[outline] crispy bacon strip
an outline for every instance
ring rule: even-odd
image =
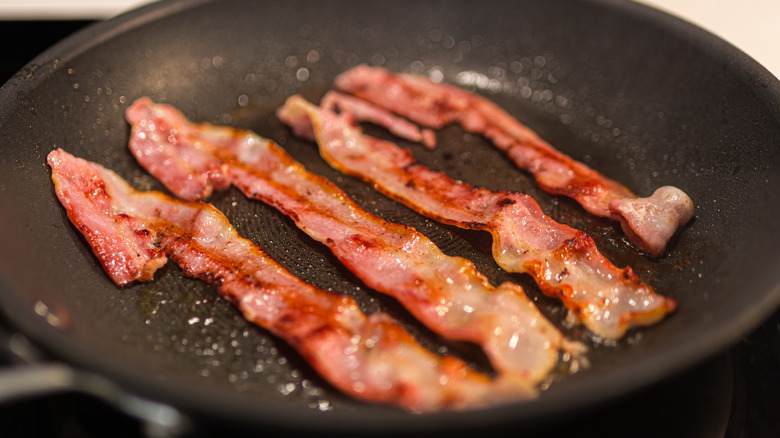
[[[220,162],[230,179],[246,196],[266,202],[292,218],[298,227],[316,240],[328,246],[343,264],[371,288],[395,297],[424,324],[447,338],[473,342],[482,346],[497,372],[515,374],[534,383],[541,381],[557,363],[561,349],[578,352],[584,347],[565,340],[561,333],[544,317],[516,284],[505,283],[496,288],[467,259],[445,256],[435,244],[413,228],[388,222],[362,209],[334,184],[322,177],[309,172],[273,142],[248,131],[191,122],[179,111],[168,105],[155,104],[146,97],[134,102],[125,113],[132,126],[130,148],[141,163],[157,176],[162,172],[170,178],[189,178],[204,181],[178,158],[202,153],[200,160]],[[176,194],[188,190],[179,184],[170,184],[169,189]],[[146,149],[154,149],[158,155],[149,164]],[[211,187],[202,187],[198,192],[209,193]],[[155,166],[161,158],[166,165]]]
[[[354,300],[346,296],[326,292],[300,280],[268,256],[261,248],[238,235],[221,212],[207,204],[178,201],[158,192],[137,192],[116,174],[98,165],[75,157],[59,149],[50,153],[48,160],[58,196],[68,211],[69,218],[92,244],[104,232],[126,239],[126,217],[133,221],[132,229],[143,233],[182,267],[186,275],[199,278],[213,285],[222,296],[236,305],[247,319],[269,330],[289,343],[324,377],[343,392],[364,400],[395,404],[414,412],[483,407],[533,397],[536,391],[524,380],[507,374],[492,380],[469,369],[465,363],[451,356],[439,357],[424,349],[388,315],[380,312],[364,315]],[[123,247],[107,247],[98,257],[108,272],[114,256],[120,263],[125,261]],[[93,223],[101,233],[93,232]],[[116,227],[105,226],[115,221]]]
[[[440,128],[455,121],[466,131],[483,135],[489,139],[519,167],[528,170],[545,191],[573,198],[591,213],[618,221],[631,242],[651,256],[661,256],[674,233],[692,218],[694,210],[692,200],[680,189],[669,186],[661,187],[649,198],[639,198],[624,186],[560,152],[495,104],[482,97],[450,85],[433,83],[425,77],[412,75],[395,75],[381,68],[358,66],[340,75],[335,82],[335,87],[364,99],[429,128]]]
[[[312,105],[299,96],[292,96],[278,112],[281,119],[291,127],[296,134],[309,138],[315,135],[323,158],[335,168],[369,182],[378,190],[400,201],[424,215],[446,223],[464,228],[490,231],[494,238],[493,255],[499,265],[509,272],[525,272],[531,275],[545,294],[556,297],[595,334],[610,339],[620,338],[629,327],[653,324],[675,309],[676,301],[657,295],[649,285],[642,283],[630,267],[618,269],[599,253],[593,241],[587,234],[556,222],[544,215],[536,202],[525,194],[502,191],[489,191],[451,179],[442,173],[431,170],[414,160],[410,152],[392,143],[365,135],[346,118]]]

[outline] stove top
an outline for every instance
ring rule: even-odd
[[[677,376],[608,404],[573,416],[566,422],[545,426],[543,430],[513,431],[513,435],[537,437],[572,435],[582,437],[622,437],[759,438],[780,437],[780,311],[776,311],[766,322],[727,351]],[[154,435],[141,424],[93,397],[77,394],[60,394],[28,400],[20,400],[0,405],[0,430],[3,436],[20,437],[137,437]],[[0,84],[4,82],[35,56],[57,41],[87,25],[89,21],[0,21],[0,40],[6,42],[0,62]],[[207,436],[225,431],[206,424],[190,433],[194,436]],[[9,358],[0,358],[0,367],[14,366]]]

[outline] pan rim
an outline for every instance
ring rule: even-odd
[[[10,322],[37,343],[73,364],[110,376],[131,393],[172,404],[187,411],[201,411],[204,405],[193,401],[209,393],[151,381],[141,373],[124,370],[114,362],[75,345],[59,331],[39,319],[25,318],[31,312],[18,300],[0,300],[0,306]],[[8,105],[15,98],[12,90],[22,90],[44,80],[59,67],[51,63],[56,60],[62,63],[126,31],[213,1],[209,0],[176,0],[152,4],[104,22],[94,24],[56,44],[35,58],[6,83],[0,93],[0,121],[13,106]],[[671,350],[669,365],[658,369],[641,368],[632,372],[646,377],[638,383],[629,372],[624,372],[608,389],[585,386],[574,392],[579,394],[592,393],[586,404],[602,403],[623,394],[646,387],[712,356],[732,344],[767,317],[780,305],[780,283],[768,288],[760,302],[734,317],[717,331],[705,333],[693,348],[681,346]],[[318,427],[363,431],[365,427],[393,426],[404,430],[444,426],[449,428],[478,423],[486,424],[498,421],[530,421],[561,412],[585,408],[582,397],[557,397],[530,402],[520,409],[515,405],[459,414],[443,413],[409,418],[402,424],[397,423],[394,416],[383,424],[377,424],[378,418],[357,418],[339,414],[322,414],[311,410],[311,419]],[[712,55],[728,61],[738,77],[751,84],[751,89],[761,91],[767,102],[780,102],[780,82],[753,59],[720,38],[679,19],[644,5],[613,0],[596,0],[591,3],[644,18],[670,31],[681,33],[699,47],[704,47]],[[215,411],[219,416],[241,418],[257,414],[257,407],[246,408],[245,397],[229,395]],[[275,406],[264,406],[264,420],[287,426],[293,417],[296,424],[303,423],[300,415],[310,415]],[[9,286],[4,273],[0,278],[0,290],[5,292]],[[33,80],[26,79],[24,73],[36,68],[39,73]],[[39,66],[50,66],[42,71]]]

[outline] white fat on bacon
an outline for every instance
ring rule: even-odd
[[[649,198],[639,198],[623,185],[560,152],[498,106],[483,97],[444,83],[435,83],[422,76],[412,75],[395,75],[381,68],[361,65],[342,74],[335,81],[336,88],[366,100],[364,107],[370,102],[427,127],[437,129],[451,123],[458,123],[466,131],[483,135],[490,140],[519,167],[530,172],[542,188],[550,193],[571,197],[593,214],[619,221],[629,240],[641,250],[652,256],[662,255],[671,237],[693,217],[694,209],[692,200],[680,189],[669,186],[663,187]]]
[[[177,200],[158,192],[138,192],[117,175],[97,164],[80,159],[58,149],[51,152],[48,157],[56,192],[70,219],[93,247],[101,263],[109,274],[120,264],[128,264],[128,271],[137,270],[138,262],[126,256],[126,246],[138,246],[132,234],[143,234],[147,239],[140,246],[142,251],[158,247],[183,269],[186,275],[199,278],[213,285],[222,296],[236,305],[248,320],[267,329],[293,346],[321,376],[345,393],[363,400],[393,404],[413,412],[426,412],[447,409],[471,409],[533,398],[537,392],[526,380],[510,374],[491,379],[470,369],[464,362],[451,356],[438,356],[423,348],[389,316],[381,312],[366,315],[360,311],[356,302],[347,296],[326,292],[300,280],[268,256],[260,247],[239,236],[223,214],[211,205]],[[155,260],[136,280],[149,280],[156,269],[165,263],[158,252],[146,261]],[[130,242],[108,245],[100,242],[109,235],[115,235],[114,241]],[[122,276],[116,284],[124,285],[130,282]]]
[[[582,345],[567,340],[538,310],[518,285],[508,282],[495,287],[467,259],[447,256],[431,241],[411,227],[388,222],[362,209],[329,180],[308,171],[274,143],[249,131],[189,121],[175,108],[143,98],[134,102],[125,112],[132,128],[130,148],[141,164],[162,180],[173,193],[182,196],[191,192],[190,185],[171,182],[173,178],[206,181],[180,158],[201,153],[200,162],[213,161],[246,196],[266,202],[291,217],[299,228],[316,240],[328,246],[342,263],[369,287],[398,299],[415,317],[437,333],[450,339],[473,342],[482,347],[498,373],[511,373],[537,384],[557,365],[561,351],[578,354],[585,349]],[[199,193],[211,193],[212,187],[198,187]]]
[[[361,178],[373,184],[376,189],[431,218],[463,228],[489,231],[494,237],[493,254],[499,266],[508,271],[531,274],[544,294],[559,298],[578,320],[594,333],[606,339],[621,338],[630,327],[654,324],[676,308],[675,300],[658,295],[629,268],[619,269],[600,254],[591,238],[585,233],[556,222],[544,215],[536,202],[525,194],[502,191],[490,191],[454,180],[415,161],[410,152],[392,143],[365,135],[348,118],[318,107],[297,96],[292,96],[278,112],[279,117],[292,128],[293,132],[306,138],[316,138],[322,157],[331,165],[344,173]]]

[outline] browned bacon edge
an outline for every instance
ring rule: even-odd
[[[345,72],[336,79],[335,87],[378,105],[424,126],[437,129],[454,122],[459,123],[465,131],[483,135],[490,140],[519,167],[530,172],[546,192],[571,197],[593,214],[619,221],[626,235],[633,244],[646,253],[656,257],[663,254],[670,238],[692,218],[694,212],[692,200],[680,189],[669,186],[660,188],[648,198],[639,198],[624,186],[560,152],[510,115],[487,99],[450,85],[433,82],[422,76],[396,75],[384,69],[362,65]]]
[[[629,266],[620,270],[600,254],[591,238],[585,233],[556,222],[544,215],[536,202],[525,194],[501,191],[493,192],[450,179],[445,174],[431,170],[414,160],[410,152],[392,143],[365,135],[346,118],[312,105],[299,96],[292,96],[278,112],[279,117],[292,128],[294,133],[309,138],[316,137],[321,156],[336,169],[372,183],[376,189],[396,199],[422,214],[440,221],[464,228],[490,231],[494,239],[493,256],[505,271],[530,273],[545,294],[559,298],[572,314],[594,333],[606,339],[619,339],[630,327],[654,324],[676,308],[675,300],[657,295],[650,286],[642,282]]]
[[[437,356],[421,347],[414,339],[386,314],[377,312],[367,316],[360,311],[356,302],[347,296],[326,292],[300,280],[273,260],[258,246],[238,235],[221,212],[209,204],[178,201],[158,192],[138,192],[113,172],[57,149],[48,156],[57,195],[73,223],[90,243],[104,268],[110,273],[120,264],[129,264],[128,271],[137,271],[138,260],[126,257],[128,244],[147,254],[146,261],[155,260],[136,280],[150,280],[154,271],[163,265],[161,251],[182,267],[186,275],[199,278],[213,285],[220,294],[238,307],[247,319],[267,329],[293,346],[325,379],[345,393],[364,400],[394,404],[414,412],[475,408],[531,398],[536,392],[525,380],[507,375],[492,380],[472,370],[463,362],[451,356]],[[121,275],[117,284],[124,285],[132,281]],[[115,236],[110,242],[103,240],[108,236]],[[145,237],[138,244],[137,234]],[[159,251],[147,252],[159,246]]]
[[[172,106],[154,103],[146,97],[135,101],[125,112],[132,127],[129,146],[139,163],[166,182],[170,191],[181,196],[191,192],[191,180],[203,181],[195,193],[210,193],[213,187],[181,157],[200,155],[197,161],[211,164],[203,167],[203,173],[218,168],[224,171],[222,181],[228,181],[241,189],[246,196],[268,203],[293,219],[298,227],[316,240],[328,246],[344,265],[371,288],[396,298],[423,323],[439,334],[450,339],[474,342],[483,348],[498,373],[514,373],[534,383],[541,381],[557,363],[561,348],[570,353],[580,353],[585,346],[566,340],[553,324],[547,321],[518,285],[507,282],[496,288],[467,259],[445,256],[435,244],[413,228],[385,221],[362,209],[334,184],[319,175],[312,174],[274,143],[252,132],[227,127],[193,123]]]

